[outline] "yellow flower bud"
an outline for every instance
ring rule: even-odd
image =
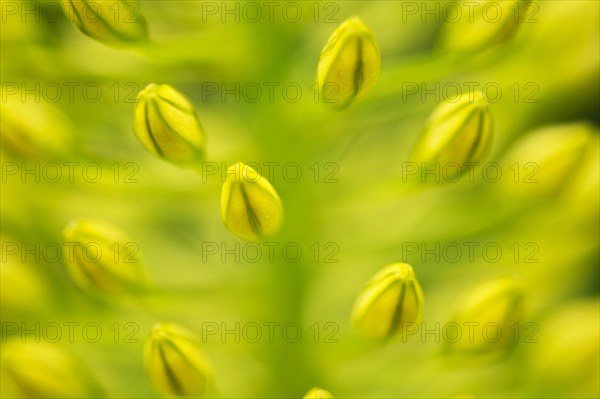
[[[67,269],[75,283],[85,290],[90,290],[108,293],[119,293],[139,291],[146,287],[147,280],[144,268],[138,257],[138,245],[134,242],[118,228],[105,223],[94,221],[77,220],[70,223],[63,232]]]
[[[17,255],[17,241],[1,241],[4,258],[0,268],[0,279],[1,283],[0,296],[0,307],[3,319],[8,320],[15,317],[23,317],[26,313],[35,314],[39,312],[40,307],[48,306],[51,300],[51,296],[48,290],[48,279],[44,279],[39,269],[39,265],[32,265],[21,262],[21,257]]]
[[[468,294],[460,305],[451,321],[463,327],[468,326],[473,326],[475,334],[463,334],[454,342],[449,342],[447,349],[462,353],[480,354],[485,353],[501,353],[508,349],[514,341],[513,330],[522,317],[524,297],[521,283],[513,278],[504,277],[481,284]]]
[[[380,270],[367,283],[360,293],[355,303],[352,318],[353,324],[360,334],[368,338],[377,339],[386,339],[401,331],[403,323],[416,323],[422,318],[423,293],[411,266],[405,263],[394,263]]]
[[[97,379],[81,361],[65,350],[58,344],[27,342],[23,343],[19,340],[2,344],[2,357],[1,366],[2,384],[0,384],[2,397],[33,398],[95,398],[106,397],[106,394]]]
[[[65,115],[54,104],[43,102],[21,102],[21,92],[10,95],[3,93],[7,97],[7,101],[0,104],[0,113],[2,117],[0,121],[0,140],[2,151],[6,151],[7,154],[18,158],[48,158],[63,157],[69,153],[72,147],[72,134],[69,122]]]
[[[200,348],[197,337],[187,330],[177,325],[168,323],[158,323],[152,327],[145,346],[144,359],[145,370],[150,381],[156,390],[166,396],[201,396],[206,392],[211,376],[211,368]]]
[[[333,395],[329,392],[323,389],[319,388],[313,388],[302,398],[305,399],[334,399]]]
[[[511,169],[511,176],[504,180],[501,187],[508,196],[522,200],[534,200],[540,198],[558,198],[561,194],[564,199],[580,203],[579,208],[591,206],[597,208],[597,201],[599,174],[598,166],[599,158],[599,132],[598,127],[587,123],[573,123],[544,127],[527,134],[514,145],[503,157],[501,163]]]
[[[138,94],[134,112],[134,131],[141,144],[152,154],[180,166],[191,166],[200,162],[204,159],[206,142],[205,134],[191,102],[184,96],[169,85],[150,84]]]
[[[228,168],[226,179],[223,185],[221,200],[221,215],[226,228],[240,238],[252,241],[264,236],[272,235],[278,232],[283,220],[283,205],[277,193],[269,181],[252,168],[239,162]]]
[[[332,35],[321,53],[318,65],[317,80],[319,88],[321,102],[332,103],[342,106],[349,104],[355,97],[362,95],[374,87],[380,76],[381,62],[379,50],[373,34],[360,18],[352,17],[341,24]]]
[[[542,321],[539,330],[531,328],[521,334],[523,340],[536,344],[526,346],[530,350],[528,358],[535,370],[535,375],[546,388],[549,395],[557,397],[600,397],[600,327],[598,320],[600,309],[600,303],[596,297],[588,299],[575,301],[552,310],[548,318]]]
[[[505,42],[513,36],[519,27],[526,18],[531,18],[536,9],[530,8],[534,0],[518,0],[506,1],[482,0],[468,5],[469,0],[463,0],[464,5],[459,3],[459,8],[472,11],[463,14],[458,21],[447,21],[441,32],[442,46],[446,49],[458,52],[470,52]]]
[[[62,2],[68,16],[75,24],[81,32],[90,37],[106,44],[115,45],[130,42],[138,42],[146,40],[148,36],[146,21],[140,9],[140,2],[135,0],[101,1],[79,0],[69,0]]]
[[[438,163],[442,169],[444,165],[455,163],[463,167],[468,167],[465,163],[480,161],[487,153],[491,144],[492,128],[491,115],[487,103],[480,93],[474,92],[466,96],[452,98],[441,104],[434,110],[427,123],[425,129],[413,151],[412,158],[415,162],[419,162],[431,165]]]

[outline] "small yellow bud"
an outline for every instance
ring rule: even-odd
[[[334,399],[333,395],[329,392],[323,389],[319,388],[313,388],[302,398],[305,399]]]
[[[140,9],[140,2],[135,0],[101,1],[79,0],[68,0],[62,2],[68,16],[75,24],[81,32],[90,37],[106,44],[113,45],[130,42],[138,42],[146,40],[148,36],[146,21]]]
[[[521,283],[513,278],[505,277],[484,283],[475,288],[463,301],[451,321],[463,326],[472,325],[478,329],[476,334],[463,334],[456,342],[448,343],[448,348],[457,352],[479,354],[484,352],[491,353],[499,353],[505,351],[514,341],[512,330],[522,317],[524,297]]]
[[[278,232],[283,220],[283,205],[277,193],[269,181],[252,168],[239,162],[228,168],[226,179],[223,185],[221,200],[221,215],[226,228],[242,239],[253,241],[263,236],[273,235]]]
[[[342,106],[348,105],[355,97],[362,95],[374,87],[380,76],[381,62],[379,50],[373,34],[360,18],[352,17],[341,24],[332,35],[320,55],[317,77],[321,101],[328,103],[332,103]]]
[[[423,293],[411,266],[405,263],[394,263],[380,270],[367,283],[360,293],[355,303],[352,317],[353,325],[365,337],[375,339],[385,339],[389,338],[401,330],[403,323],[411,323],[418,322],[422,317]]]
[[[441,104],[434,110],[427,123],[425,129],[418,142],[411,157],[414,161],[432,165],[438,163],[443,166],[454,162],[462,167],[468,167],[465,163],[480,161],[487,153],[491,144],[492,128],[491,115],[487,103],[480,93],[473,92],[466,96],[452,98]]]
[[[537,381],[541,382],[546,387],[548,394],[557,397],[578,397],[583,398],[600,397],[600,326],[598,319],[600,312],[600,303],[597,296],[587,299],[573,301],[553,309],[548,318],[543,320],[539,329],[530,328],[521,334],[521,339],[531,343],[540,343],[535,345],[527,345],[530,352],[528,358],[534,367]]]
[[[191,102],[184,96],[169,85],[150,84],[138,94],[134,112],[134,131],[141,144],[152,154],[180,166],[191,166],[202,161],[205,154],[206,136]]]
[[[457,8],[466,10],[471,8],[470,15],[462,15],[458,21],[446,21],[441,33],[443,48],[458,52],[470,52],[505,42],[513,36],[525,19],[531,18],[535,11],[532,7],[533,0],[517,0],[505,1],[484,0],[468,4],[470,0],[463,0],[464,5],[459,4]]]
[[[157,323],[152,328],[145,346],[144,359],[145,370],[150,381],[156,390],[166,396],[202,396],[206,391],[210,380],[211,368],[201,350],[196,336],[187,330],[177,325],[168,323]]]
[[[50,158],[63,157],[70,153],[73,143],[71,128],[67,117],[53,104],[45,102],[20,102],[23,94],[19,92],[11,95],[2,94],[7,97],[7,101],[0,103],[0,113],[2,117],[0,121],[0,140],[2,151],[6,151],[7,155],[19,158],[33,158],[38,159],[46,157]]]
[[[138,257],[138,245],[129,238],[119,229],[111,225],[95,221],[76,220],[70,223],[63,233],[67,268],[74,282],[84,290],[88,289],[108,293],[121,293],[141,290],[146,287],[147,281],[144,268]]]
[[[106,397],[106,393],[96,378],[82,362],[64,349],[58,344],[27,342],[23,343],[18,340],[2,344],[2,350],[1,373],[2,377],[1,392],[1,397],[22,398],[97,398]]]
[[[18,245],[16,241],[3,241],[1,242],[4,259],[2,261],[0,269],[0,307],[3,319],[8,320],[14,317],[24,317],[26,313],[35,314],[39,312],[40,307],[48,306],[51,299],[51,295],[48,291],[48,279],[44,279],[39,269],[39,265],[32,265],[21,263],[21,258],[16,256],[16,250]]]
[[[565,200],[579,203],[577,208],[597,207],[597,202],[599,175],[599,132],[598,127],[587,123],[570,123],[539,128],[523,137],[504,155],[501,163],[511,168],[512,176],[504,180],[500,188],[510,197],[521,200],[533,200],[541,198],[557,198],[561,195]]]

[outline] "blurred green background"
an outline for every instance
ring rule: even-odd
[[[1,294],[3,357],[9,343],[35,340],[35,334],[22,336],[21,323],[99,323],[103,336],[93,344],[76,329],[73,343],[65,334],[57,343],[85,363],[111,398],[157,397],[143,371],[143,346],[151,326],[158,321],[176,322],[201,336],[207,322],[234,329],[235,323],[296,322],[302,329],[302,339],[289,343],[276,328],[274,343],[264,336],[257,344],[213,335],[202,346],[214,369],[214,398],[299,398],[313,386],[322,386],[340,398],[434,398],[470,394],[480,397],[599,397],[599,311],[598,130],[587,145],[591,156],[569,153],[568,140],[535,143],[531,152],[512,159],[510,150],[534,129],[562,125],[565,137],[578,122],[599,124],[599,3],[595,1],[537,1],[535,22],[523,24],[506,42],[469,53],[452,52],[442,45],[448,26],[441,15],[408,12],[408,5],[443,11],[447,2],[351,1],[296,2],[303,17],[289,23],[280,12],[288,2],[279,2],[271,22],[266,15],[257,23],[222,13],[226,3],[194,1],[142,1],[140,11],[147,21],[150,43],[107,46],[83,34],[64,17],[54,22],[43,13],[52,2],[3,2],[1,39],[2,121],[2,237]],[[219,216],[221,179],[171,165],[146,153],[131,131],[135,95],[149,83],[168,83],[190,98],[206,131],[208,163],[299,163],[303,176],[297,183],[284,178],[280,167],[270,179],[284,203],[286,217],[272,263],[265,254],[259,262],[203,255],[203,245],[214,242],[229,248],[246,245],[226,230]],[[350,313],[358,291],[377,270],[397,260],[411,263],[425,293],[424,320],[428,328],[450,321],[459,298],[479,284],[504,275],[519,276],[524,285],[525,311],[521,321],[537,325],[536,343],[519,342],[504,357],[450,356],[432,334],[380,345],[362,341],[351,332]],[[445,96],[439,88],[459,86],[466,92],[465,81],[502,88],[502,95],[490,105],[494,126],[492,149],[486,161],[501,164],[504,179],[490,184],[477,171],[474,181],[413,187],[403,182],[403,167],[431,111]],[[124,229],[136,244],[153,288],[141,297],[96,295],[77,288],[67,273],[62,258],[54,262],[8,251],[7,243],[17,243],[29,249],[62,242],[62,230],[73,218],[99,219]],[[340,110],[315,101],[314,84],[319,53],[336,27],[351,15],[359,15],[374,33],[383,59],[380,83],[360,101]],[[458,262],[406,254],[406,242],[432,247],[467,242],[480,243],[472,260],[463,255]],[[251,83],[278,82],[271,102],[266,93],[255,103],[241,95],[206,94],[207,84],[242,86]],[[103,176],[95,183],[87,182],[77,165],[72,182],[65,176],[53,183],[41,173],[49,162],[99,165]],[[533,187],[512,181],[514,161],[538,163],[540,181]],[[280,249],[287,242],[297,243],[304,252],[299,262],[287,262]],[[495,242],[504,250],[499,261],[490,262],[479,248]],[[287,100],[280,89],[291,81],[303,90],[297,103]],[[439,96],[406,91],[415,84],[435,91]],[[101,88],[101,98],[92,102],[94,87],[83,93],[85,84]],[[62,98],[53,102],[55,82],[62,88]],[[537,249],[534,263],[524,262],[532,247]],[[39,166],[41,178],[21,173]],[[78,82],[71,99],[65,82]],[[207,2],[219,8],[216,15],[207,15]],[[9,334],[6,323],[17,323],[20,331]],[[544,163],[535,150],[552,154]],[[317,262],[311,246],[321,247]],[[333,263],[324,261],[334,247]],[[334,170],[335,182],[323,181]],[[336,342],[323,342],[331,331]],[[314,343],[314,323],[321,333]],[[314,164],[321,173],[315,183]],[[16,15],[6,4],[19,6]],[[114,324],[121,334],[115,343]],[[509,248],[517,242],[519,255]],[[136,342],[125,342],[127,332]]]

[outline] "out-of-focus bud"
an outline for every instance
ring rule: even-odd
[[[487,153],[491,144],[492,128],[491,115],[487,103],[481,94],[477,92],[471,92],[470,95],[454,97],[441,104],[434,110],[427,123],[425,129],[415,147],[412,154],[412,160],[418,163],[425,164],[428,170],[434,170],[436,166],[441,169],[451,164],[455,164],[460,171],[469,167],[469,163],[479,162]]]
[[[206,393],[211,377],[211,368],[205,356],[201,351],[197,337],[187,330],[177,325],[168,323],[157,323],[152,328],[145,346],[144,359],[145,370],[150,381],[157,391],[166,396],[200,396]]]
[[[524,297],[521,282],[511,277],[503,277],[479,285],[465,297],[450,322],[456,323],[463,329],[465,325],[473,329],[473,333],[463,334],[455,340],[448,341],[448,350],[458,353],[482,355],[480,354],[502,354],[514,343],[514,336],[511,329],[515,329],[522,318]]]
[[[2,397],[33,398],[97,398],[106,397],[106,393],[96,378],[80,360],[64,350],[59,344],[24,342],[17,340],[2,344],[2,357],[1,366],[2,382],[1,387]]]
[[[421,319],[423,303],[423,293],[411,266],[405,263],[395,263],[384,268],[375,274],[367,283],[360,293],[355,303],[352,316],[352,321],[355,328],[361,335],[373,339],[387,339],[400,332],[404,323],[415,323]]]
[[[21,92],[7,83],[3,94],[7,101],[0,104],[0,112],[2,116],[0,123],[0,140],[2,149],[7,155],[19,158],[33,158],[37,159],[46,157],[51,158],[62,157],[69,153],[72,146],[71,130],[67,118],[52,104],[45,102],[22,102]]]
[[[145,41],[148,37],[147,26],[146,21],[140,9],[140,2],[136,0],[100,1],[78,0],[74,1],[66,1],[62,2],[68,17],[72,20],[79,30],[86,35],[98,41],[111,45],[117,45]]]
[[[138,245],[119,229],[111,225],[97,221],[77,220],[70,223],[65,229],[63,234],[67,268],[74,282],[83,289],[106,293],[135,293],[143,291],[147,286],[147,279],[144,267],[138,257]]]
[[[226,228],[240,238],[251,241],[257,240],[262,237],[272,235],[278,232],[283,220],[283,204],[276,191],[269,181],[252,168],[239,162],[228,168],[221,196],[221,215]]]
[[[329,392],[323,389],[319,388],[313,388],[302,398],[305,399],[334,399],[333,395]]]
[[[444,49],[463,53],[475,51],[505,42],[513,36],[525,19],[532,15],[532,0],[519,0],[503,1],[483,0],[469,4],[469,0],[463,0],[464,5],[459,3],[457,9],[470,10],[467,16],[465,12],[457,21],[448,20],[441,31],[441,44]]]
[[[577,204],[578,209],[586,208],[598,209],[598,195],[600,151],[599,141],[600,133],[597,126],[586,123],[573,123],[540,128],[524,136],[503,157],[501,163],[510,168],[511,176],[503,180],[501,187],[505,194],[514,199],[526,201],[542,198],[560,198]]]
[[[600,397],[600,327],[598,321],[598,317],[600,310],[600,302],[595,298],[571,303],[553,310],[548,319],[542,321],[539,329],[530,329],[522,334],[522,339],[526,339],[533,344],[526,347],[529,352],[527,358],[533,367],[535,376],[541,387],[546,387],[547,396],[568,397]]]
[[[44,278],[43,271],[39,264],[30,264],[35,258],[28,257],[28,262],[22,262],[23,249],[22,242],[7,237],[3,233],[0,237],[0,245],[2,257],[0,269],[0,311],[3,320],[21,319],[27,315],[38,314],[41,307],[47,306],[53,301],[48,289],[48,281]]]
[[[186,97],[170,86],[165,84],[160,85],[150,84],[138,94],[134,112],[134,132],[141,143],[151,154],[180,166],[192,166],[200,162],[204,159],[206,143],[206,136],[192,104]]]
[[[348,105],[355,97],[363,95],[375,86],[379,78],[381,66],[381,62],[379,50],[373,34],[359,17],[351,17],[340,25],[332,35],[320,55],[318,66],[317,80],[319,88],[321,101],[342,106]]]

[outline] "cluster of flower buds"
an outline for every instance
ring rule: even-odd
[[[151,155],[181,167],[196,167],[206,158],[207,137],[191,100],[170,85],[152,83],[139,92],[133,114],[133,131],[141,144]],[[129,245],[132,240],[118,228],[102,222],[77,220],[64,229],[64,242],[68,250],[76,248],[66,265],[72,280],[81,288],[103,293],[139,292],[147,287],[145,268]],[[411,154],[411,160],[433,170],[433,164],[457,164],[464,170],[490,153],[494,128],[489,105],[481,93],[472,91],[468,96],[447,99],[434,109]],[[556,193],[567,185],[576,185],[572,193],[584,191],[597,195],[598,128],[582,123],[541,129],[525,137],[506,154],[507,164],[521,160],[534,161],[543,171],[544,183],[533,187],[545,195]],[[381,55],[373,32],[359,17],[350,17],[336,29],[321,52],[317,67],[317,82],[321,101],[344,107],[363,97],[376,86],[381,73]],[[55,345],[9,344],[3,346],[2,379],[11,393],[16,392],[23,396],[100,397],[105,395],[95,378],[72,356]],[[395,337],[406,323],[418,323],[423,317],[424,294],[411,264],[394,263],[379,270],[364,286],[356,298],[351,316],[353,326],[358,334],[368,339],[386,341]],[[166,396],[201,396],[210,391],[212,368],[195,334],[176,324],[158,323],[152,327],[145,346],[143,362],[148,379],[157,391]],[[283,202],[271,182],[250,166],[237,162],[228,168],[221,192],[221,215],[224,226],[239,239],[254,241],[277,234],[282,227],[284,216]],[[507,277],[486,282],[470,291],[451,318],[452,323],[498,324],[505,331],[521,320],[524,309],[524,290],[520,281]],[[491,24],[481,11],[492,2],[484,0],[475,5],[474,12],[478,19],[444,25],[441,45],[444,49],[460,53],[477,51],[490,45],[506,42],[518,29],[525,13],[513,13],[514,7],[524,11],[534,0],[504,1],[499,3],[501,19]],[[107,16],[114,15],[113,2],[81,0],[62,3],[84,35],[110,45],[141,43],[149,40],[145,17],[137,11],[133,22]],[[33,130],[25,118],[11,116],[11,112],[2,122],[2,142],[16,152],[39,152],[52,146],[39,129]],[[599,328],[587,336],[571,332],[556,340],[557,353],[541,354],[551,376],[553,369],[565,374],[560,364],[578,364],[577,371],[588,359],[584,344],[576,345],[572,342],[597,343]],[[493,344],[481,337],[463,336],[447,348],[449,352],[480,355],[505,353],[512,347],[513,337],[507,334]],[[557,322],[577,322],[597,316],[597,302],[559,318]],[[121,256],[89,260],[76,249],[95,244],[101,253],[112,254],[117,247]],[[321,388],[312,388],[303,399],[333,399],[333,394]],[[122,6],[139,10],[138,0],[121,0]],[[50,121],[46,112],[28,113]],[[556,335],[562,335],[557,323]],[[91,14],[97,18],[83,18]]]

